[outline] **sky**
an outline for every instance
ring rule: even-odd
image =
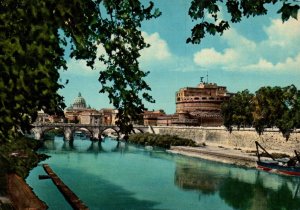
[[[143,23],[141,28],[145,41],[152,46],[143,50],[139,59],[141,69],[151,72],[145,79],[152,89],[150,93],[156,101],[154,104],[146,103],[147,110],[155,110],[162,109],[169,114],[175,113],[175,92],[184,87],[196,87],[200,82],[200,77],[208,77],[208,82],[215,83],[222,86],[226,86],[229,92],[235,92],[247,89],[254,93],[258,89],[263,86],[285,86],[293,84],[300,90],[300,21],[291,19],[283,24],[278,14],[276,6],[269,7],[269,12],[267,16],[245,18],[239,23],[234,24],[221,36],[215,36],[207,35],[199,45],[186,44],[186,40],[189,36],[192,28],[197,22],[193,22],[188,15],[189,1],[183,0],[153,0],[154,4],[163,14],[159,17]],[[96,70],[87,68],[84,61],[67,58],[68,70],[60,72],[62,81],[68,79],[69,83],[59,93],[64,96],[66,105],[70,105],[80,92],[86,100],[87,104],[96,109],[113,107],[109,102],[107,95],[99,93],[101,86],[98,81],[100,64],[96,64]],[[225,8],[221,8],[219,15],[228,20]]]

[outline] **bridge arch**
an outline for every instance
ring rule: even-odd
[[[142,129],[138,128],[133,128],[133,131],[131,132],[136,133],[144,133],[144,131]]]
[[[40,140],[44,140],[45,138],[46,133],[53,130],[58,130],[62,131],[59,133],[63,136],[65,132],[65,128],[63,127],[59,127],[51,126],[49,127],[41,127],[37,129],[33,129],[32,131],[36,139]]]
[[[107,127],[102,129],[101,128],[100,135],[101,136],[103,136],[105,133],[105,131],[112,130],[115,132],[116,132],[118,140],[120,137],[120,130],[113,127]]]
[[[73,129],[71,131],[71,136],[75,137],[74,136],[76,133],[76,131],[80,131],[86,133],[84,134],[88,134],[89,138],[92,139],[94,135],[92,134],[94,134],[93,130],[90,129],[86,127],[73,127]]]

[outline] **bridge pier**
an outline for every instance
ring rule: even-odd
[[[74,139],[73,134],[73,132],[71,128],[69,127],[67,128],[65,128],[64,133],[64,140],[68,141],[72,141]]]
[[[42,137],[42,133],[38,132],[36,132],[35,134],[34,132],[34,137],[35,139],[40,141],[40,140],[44,139]]]
[[[98,128],[93,128],[91,134],[92,134],[91,139],[93,141],[101,141],[100,129]]]
[[[90,137],[90,140],[93,142],[101,141],[100,142],[102,141],[101,137],[96,138],[92,137]]]
[[[42,140],[43,138],[43,132],[41,128],[40,127],[36,127],[32,129],[32,131],[34,134],[34,138],[37,140]]]

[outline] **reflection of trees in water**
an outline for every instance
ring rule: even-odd
[[[248,184],[241,181],[237,179],[229,178],[225,179],[220,187],[220,197],[229,205],[236,209],[243,210],[257,210],[255,209],[264,210],[284,210],[282,209],[291,210],[300,210],[300,198],[294,195],[298,192],[293,192],[288,186],[286,182],[281,185],[278,190],[264,188],[263,181],[258,178],[257,182],[253,184]]]
[[[220,185],[219,194],[222,199],[230,206],[236,209],[248,209],[251,205],[251,201],[254,195],[254,189],[252,188],[252,184],[247,183],[239,181],[238,179],[237,179],[228,178],[223,180],[222,184]]]
[[[217,177],[211,175],[213,174],[208,173],[205,171],[201,170],[201,168],[190,167],[189,165],[185,166],[186,165],[177,165],[175,173],[175,184],[181,188],[186,189],[192,189],[199,190],[204,194],[213,194],[217,191],[221,180]]]
[[[239,171],[235,170],[233,174],[230,170],[230,166],[219,166],[222,167],[227,167],[229,170],[218,170],[215,164],[213,168],[205,164],[201,165],[185,163],[180,163],[176,165],[175,178],[175,184],[181,188],[186,189],[199,190],[203,194],[210,195],[218,192],[221,199],[225,201],[226,204],[235,209],[242,210],[300,210],[300,198],[298,194],[300,179],[294,179],[290,177],[276,177],[279,179],[274,179],[274,175],[269,175],[265,173],[261,175],[259,171],[253,171],[249,172],[249,176],[254,176],[254,179],[249,179],[249,177],[239,176]],[[271,186],[268,182],[271,178],[278,182]]]
[[[282,209],[297,210],[299,210],[300,208],[300,198],[298,197],[294,197],[294,193],[290,190],[286,184],[285,185],[281,185],[283,186],[277,190],[279,191],[270,191],[268,197],[270,197],[270,199],[268,199],[268,205],[272,207],[272,208],[269,209],[276,210]]]
[[[54,140],[46,140],[44,141],[43,142],[43,148],[42,149],[46,148],[47,149],[52,150],[56,150],[57,147],[56,146]]]

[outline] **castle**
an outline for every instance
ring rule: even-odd
[[[219,126],[223,125],[223,120],[221,114],[221,105],[224,101],[228,101],[232,94],[228,93],[226,86],[219,86],[215,83],[206,83],[201,80],[200,84],[196,87],[190,87],[180,88],[176,93],[175,97],[176,109],[176,113],[172,115],[167,115],[161,112],[156,111],[144,113],[144,121],[145,125],[174,125],[197,126]]]

